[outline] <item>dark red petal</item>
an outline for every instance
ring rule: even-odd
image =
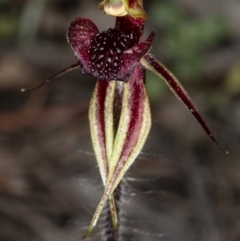
[[[146,41],[140,43],[129,49],[124,52],[122,58],[121,68],[118,74],[117,79],[122,80],[127,80],[128,77],[132,72],[139,62],[142,57],[149,52],[155,37],[155,33],[156,32],[152,31]]]
[[[211,140],[217,144],[217,146],[227,154],[228,154],[228,152],[222,149],[219,145],[208,127],[198,111],[192,102],[192,101],[185,90],[184,89],[175,77],[171,72],[167,70],[167,68],[155,59],[152,55],[148,54],[146,55],[145,55],[141,62],[143,66],[147,69],[152,71],[166,81],[173,93],[180,99],[190,111],[211,139]]]
[[[147,98],[145,95],[145,87],[143,79],[144,79],[145,74],[145,70],[141,69],[143,68],[138,65],[134,71],[131,75],[129,79],[129,81],[131,92],[131,97],[128,102],[130,111],[130,120],[128,128],[127,135],[120,158],[119,159],[118,165],[116,167],[116,173],[119,168],[119,167],[125,164],[127,160],[126,156],[130,156],[130,155],[136,144],[138,140],[142,138],[139,134],[143,121],[144,106],[145,102],[143,101]]]
[[[107,157],[105,148],[106,144],[105,135],[104,112],[104,107],[107,90],[109,83],[108,81],[99,81],[98,79],[91,101],[89,115],[90,120],[90,124],[91,130],[94,129],[96,133],[97,133],[94,140],[100,148],[101,150],[100,158],[98,158],[102,161],[102,165],[98,165],[103,167],[101,171],[105,178],[106,180],[108,173],[108,168]],[[93,113],[92,108],[93,105],[95,111]],[[97,156],[96,152],[95,155]]]
[[[68,30],[67,37],[69,43],[73,50],[76,51],[80,48],[84,46],[90,45],[90,38],[94,37],[99,31],[95,24],[90,20],[87,18],[77,18],[73,21],[71,22]]]

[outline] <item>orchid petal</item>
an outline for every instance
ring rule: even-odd
[[[117,78],[117,79],[122,80],[120,79],[127,80],[129,76],[132,72],[138,63],[141,58],[147,53],[150,51],[151,47],[155,37],[155,33],[156,32],[152,31],[147,39],[148,40],[143,41],[129,49],[125,51],[124,51],[121,62],[122,60],[121,68],[118,73]]]
[[[106,149],[106,142],[105,127],[104,112],[105,100],[108,87],[110,86],[110,89],[114,88],[115,82],[102,81],[98,81],[93,92],[93,93],[90,104],[89,111],[89,120],[91,133],[91,137],[94,150],[100,171],[101,176],[104,184],[105,184],[108,174],[108,165]],[[113,127],[112,128],[108,128],[108,131],[112,129]],[[109,133],[108,137],[112,136]],[[109,142],[109,138],[108,138],[108,142]],[[109,90],[108,93],[110,92]]]
[[[172,73],[162,64],[155,59],[152,55],[148,54],[141,59],[141,64],[147,69],[151,71],[164,80],[170,88],[171,90],[185,106],[189,109],[192,114],[196,119],[213,142],[222,150],[227,154],[229,153],[221,148],[213,135],[198,111],[194,105],[191,99],[188,95],[186,91],[180,83]]]
[[[151,117],[149,103],[145,89],[143,78],[144,78],[144,71],[141,66],[138,65],[134,70],[134,71],[129,78],[128,83],[120,82],[123,88],[122,91],[122,103],[119,123],[113,145],[111,156],[108,162],[109,171],[104,193],[101,199],[94,215],[87,234],[86,236],[90,235],[98,220],[107,201],[112,194],[126,172],[137,157],[145,142],[151,126]]]
[[[109,165],[108,161],[110,158],[112,152],[113,144],[114,133],[113,128],[114,128],[113,121],[113,114],[114,97],[116,82],[114,81],[111,82],[99,80],[96,85],[91,101],[89,111],[89,115],[91,135],[94,150],[95,154],[98,164],[103,183],[105,186],[109,170]],[[115,201],[112,194],[109,200],[110,208],[112,219],[113,228],[116,229],[118,221],[116,208]]]

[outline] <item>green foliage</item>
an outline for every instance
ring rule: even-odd
[[[238,62],[236,62],[231,68],[225,81],[224,88],[224,89],[228,94],[228,95],[232,96],[236,96],[240,94],[240,63]]]
[[[159,52],[166,52],[163,54],[173,61],[171,69],[181,80],[200,80],[203,76],[207,61],[206,62],[206,57],[209,51],[210,50],[217,47],[227,36],[227,27],[223,18],[216,13],[206,15],[201,18],[197,18],[194,16],[190,16],[185,13],[184,10],[171,3],[171,1],[158,1],[158,3],[153,6],[150,12],[151,17],[155,26],[154,27],[158,31],[162,32],[161,39],[157,41]]]
[[[16,37],[17,27],[17,22],[14,16],[1,15],[0,18],[0,30],[1,28],[0,35],[0,39],[2,40],[11,39],[15,37]]]
[[[1,42],[3,40],[11,39],[16,37],[17,27],[17,19],[16,12],[14,8],[11,8],[11,4],[7,0],[4,0],[0,1],[0,38]]]
[[[161,98],[163,98],[166,90],[168,89],[166,84],[165,84],[164,80],[159,80],[159,77],[152,73],[148,71],[147,72],[147,76],[146,87],[150,101],[152,102],[157,101]]]

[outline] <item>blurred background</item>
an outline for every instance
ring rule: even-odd
[[[145,8],[150,17],[147,22],[145,31],[146,37],[153,28],[158,33],[151,52],[177,76],[185,87],[220,144],[231,153],[227,156],[214,145],[188,111],[168,89],[163,81],[151,74],[147,75],[147,88],[151,102],[153,125],[147,142],[141,154],[128,173],[123,184],[120,230],[122,240],[215,241],[240,241],[240,53],[240,2],[236,0],[154,0],[145,2]],[[101,31],[114,25],[114,18],[108,17],[101,11],[96,8],[98,0],[0,0],[0,241],[29,241],[80,240],[85,233],[103,190],[91,144],[88,120],[88,106],[96,80],[91,77],[81,75],[80,71],[76,70],[31,93],[21,93],[20,88],[33,86],[76,61],[66,39],[66,32],[70,22],[77,16],[88,17],[94,21]],[[99,226],[88,240],[100,240],[104,223],[99,222]]]

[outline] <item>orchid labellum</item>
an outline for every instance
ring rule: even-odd
[[[166,82],[172,91],[184,104],[191,112],[203,128],[209,137],[218,145],[215,139],[184,89],[171,72],[170,72],[149,53],[154,40],[155,34],[153,31],[146,40],[142,39],[145,21],[148,17],[143,8],[142,0],[103,0],[99,5],[107,14],[116,16],[116,22],[114,27],[100,33],[95,24],[90,20],[86,18],[76,18],[70,25],[67,35],[68,41],[77,59],[77,63],[64,70],[51,78],[51,79],[75,68],[80,67],[82,74],[92,75],[98,79],[91,100],[89,111],[89,116],[91,135],[93,147],[100,171],[105,190],[93,217],[87,235],[91,233],[99,218],[106,203],[109,202],[112,218],[113,227],[116,229],[118,220],[114,197],[113,193],[128,169],[135,160],[143,147],[149,132],[151,125],[151,115],[149,106],[149,102],[145,88],[145,73],[146,69],[151,71],[157,75]]]

